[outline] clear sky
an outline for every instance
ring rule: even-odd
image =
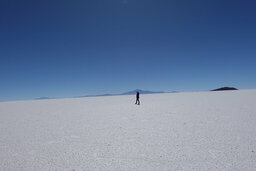
[[[92,94],[113,93],[119,93],[138,88],[147,90],[180,91],[203,91],[226,86],[232,86],[241,89],[247,89],[256,88],[256,0],[250,0],[71,0],[0,0],[0,100],[32,99],[43,96],[54,97],[68,97]]]

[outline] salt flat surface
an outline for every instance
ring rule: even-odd
[[[106,170],[112,171],[117,170],[150,170],[155,171],[162,170],[189,171],[193,170],[206,171],[216,170],[227,171],[256,171],[256,90],[240,90],[238,91],[182,93],[141,95],[141,106],[134,105],[135,96],[121,96],[44,100],[5,102],[0,102],[0,171],[52,171]]]

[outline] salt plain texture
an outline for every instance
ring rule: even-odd
[[[118,170],[146,170],[159,171],[163,170],[188,171],[194,170],[205,171],[256,171],[256,90],[240,90],[238,91],[182,93],[141,95],[141,106],[134,105],[135,96],[122,96],[78,98],[43,100],[6,102],[0,102],[0,171],[51,171],[107,170],[111,171]]]

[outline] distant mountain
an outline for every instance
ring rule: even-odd
[[[136,94],[137,90],[140,94],[151,94],[162,93],[166,93],[163,91],[149,91],[137,89],[123,93],[119,94],[120,95],[129,95]]]
[[[237,88],[231,87],[223,87],[216,89],[210,91],[220,91],[233,90],[239,90]]]
[[[179,91],[169,91],[171,92],[167,92],[170,93],[179,93]]]
[[[88,95],[82,96],[78,96],[78,98],[81,97],[92,97],[105,96],[112,96],[116,94],[101,94],[99,95]]]
[[[36,98],[36,100],[43,100],[48,99],[52,99],[54,98],[46,97],[38,97],[40,98]]]
[[[123,93],[117,94],[104,94],[96,95],[92,95],[78,96],[78,98],[81,97],[92,97],[107,96],[111,96],[126,95],[131,95],[136,94],[137,90],[138,92],[139,90],[140,94],[153,94],[162,93],[166,93],[163,91],[149,91],[138,89],[137,89]]]

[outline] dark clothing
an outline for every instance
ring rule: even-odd
[[[136,95],[136,103],[134,104],[140,105],[139,96],[139,92],[137,92]]]
[[[137,92],[136,97],[136,99],[139,99],[139,92]]]

